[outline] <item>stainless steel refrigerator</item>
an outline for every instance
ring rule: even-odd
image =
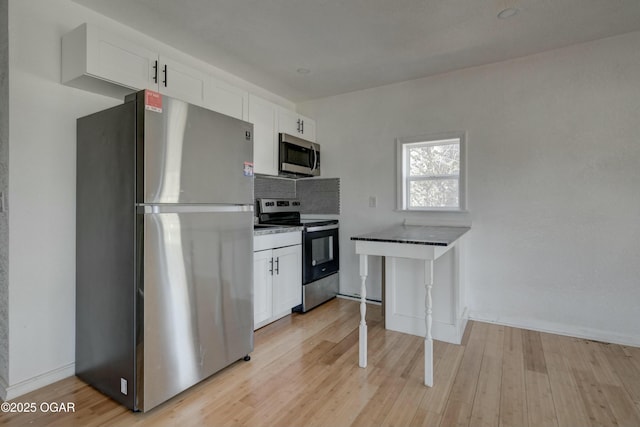
[[[127,97],[122,105],[78,119],[77,136],[76,374],[86,382],[133,410],[147,411],[216,372],[248,355],[253,349],[253,126],[249,123],[149,91],[141,91]]]

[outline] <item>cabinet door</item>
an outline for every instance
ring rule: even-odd
[[[291,313],[292,308],[302,303],[302,254],[301,245],[295,245],[273,250],[274,265],[273,298],[273,308],[274,316],[279,317]]]
[[[307,117],[300,115],[293,111],[280,107],[278,119],[279,132],[285,133],[305,139],[312,142],[316,142],[316,138],[315,121]]]
[[[150,71],[157,58],[157,54],[141,46],[118,37],[95,27],[90,27],[88,31],[87,47],[88,51],[88,63],[91,69],[104,78],[137,89],[149,88],[153,89],[155,85],[151,78]]]
[[[166,57],[160,56],[159,59],[158,82],[159,86],[158,91],[163,94],[182,100],[195,105],[206,107],[205,98],[205,89],[207,85],[208,75],[201,71],[185,65]]]
[[[235,118],[246,121],[248,118],[248,92],[227,83],[214,77],[210,77],[208,81],[208,85],[206,89],[205,96],[206,107],[210,109]]]
[[[272,250],[254,252],[254,290],[253,294],[254,304],[254,330],[264,325],[272,317],[272,272]]]
[[[153,66],[158,58],[156,53],[138,44],[132,42],[100,28],[85,23],[68,33],[62,37],[62,71],[61,80],[63,84],[122,99],[124,95],[140,89],[150,89],[157,90],[157,85],[153,80]]]
[[[301,121],[301,134],[303,138],[307,140],[312,142],[316,142],[316,125],[315,120],[311,119],[311,118],[300,115],[299,117]]]
[[[249,108],[248,121],[254,124],[254,173],[278,176],[278,129],[277,125],[278,113],[278,106],[268,101],[254,95],[249,94]]]
[[[284,108],[280,108],[278,112],[278,124],[279,132],[289,134],[294,136],[301,137],[300,129],[299,116],[296,112]]]

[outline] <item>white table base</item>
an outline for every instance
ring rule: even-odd
[[[425,314],[426,334],[424,342],[424,349],[425,353],[424,362],[424,384],[429,387],[433,387],[433,340],[431,331],[432,327],[432,299],[431,292],[433,284],[433,259],[429,259],[425,261],[425,285],[426,289],[425,306]],[[363,368],[367,368],[367,344],[368,338],[367,334],[366,313],[366,278],[368,274],[368,255],[360,253],[361,298],[360,307],[360,312],[361,316],[359,328],[359,366]]]

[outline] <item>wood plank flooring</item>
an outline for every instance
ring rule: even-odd
[[[250,362],[240,361],[146,414],[130,412],[76,378],[69,378],[14,400],[39,405],[43,402],[74,402],[75,413],[0,413],[0,426],[303,426],[576,426],[640,426],[640,349],[470,321],[461,346],[435,341],[434,346],[434,388],[423,387],[423,340],[419,337],[385,330],[381,324],[380,307],[368,306],[369,344],[368,369],[358,368],[358,338],[359,304],[353,301],[336,299],[304,315],[294,314],[255,332],[255,348]]]

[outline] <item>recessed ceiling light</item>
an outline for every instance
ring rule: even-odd
[[[507,19],[512,17],[518,14],[519,10],[519,9],[511,7],[501,10],[496,16],[500,19]]]
[[[295,71],[300,74],[308,74],[312,71],[310,69],[304,68],[299,68]]]

